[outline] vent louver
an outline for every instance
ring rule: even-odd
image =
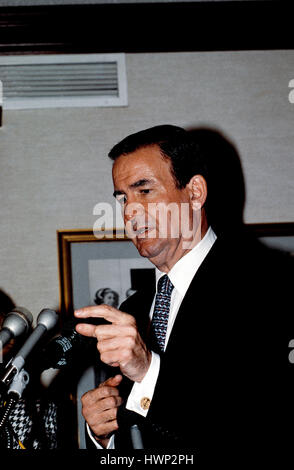
[[[127,90],[124,54],[86,54],[75,55],[45,55],[0,57],[0,79],[3,84],[3,109],[45,108],[50,107],[127,106]]]

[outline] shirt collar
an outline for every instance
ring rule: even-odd
[[[189,251],[181,258],[177,262],[168,273],[169,278],[177,291],[183,296],[184,296],[193,278],[215,241],[217,237],[211,227],[209,227],[205,235],[202,239],[193,249]],[[165,274],[156,268],[156,286],[157,286],[159,278]]]

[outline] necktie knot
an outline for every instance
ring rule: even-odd
[[[170,296],[172,291],[174,287],[169,278],[168,275],[164,274],[158,281],[158,286],[157,293],[160,294],[165,294]]]

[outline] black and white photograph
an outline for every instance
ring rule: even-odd
[[[105,304],[110,305],[116,308],[131,295],[140,289],[153,280],[155,286],[155,270],[149,262],[143,259],[133,259],[89,260],[89,278],[90,298],[93,299],[90,305],[96,305]]]

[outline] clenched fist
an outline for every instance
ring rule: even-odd
[[[96,439],[102,446],[106,447],[108,443],[109,439],[108,435],[112,432],[118,429],[117,419],[117,409],[122,403],[122,399],[119,395],[118,386],[122,379],[122,375],[116,375],[115,377],[111,377],[101,384],[95,389],[89,391],[83,395],[81,399],[82,405],[82,413],[86,421],[95,435]]]
[[[108,305],[86,307],[74,312],[77,318],[85,318],[90,317],[106,319],[110,324],[96,326],[88,324],[80,324],[76,325],[76,331],[84,336],[96,337],[98,341],[97,346],[100,356],[102,362],[115,367],[120,367],[121,373],[133,381],[141,382],[147,372],[151,362],[151,352],[147,348],[140,335],[137,328],[136,322],[133,316],[122,312]]]

